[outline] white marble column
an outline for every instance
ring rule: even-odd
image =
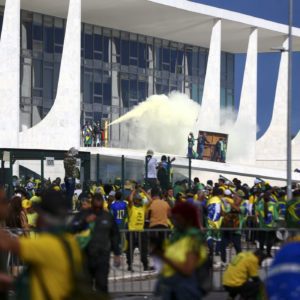
[[[255,152],[257,120],[257,41],[258,33],[256,28],[252,28],[250,32],[249,36],[246,60],[243,79],[239,109],[237,119],[233,127],[229,132],[228,148],[227,153],[227,161],[253,165],[255,164]]]
[[[26,148],[66,149],[80,146],[80,89],[81,39],[81,0],[70,0],[64,43],[63,51],[56,98],[50,111],[44,119],[32,128],[20,133],[20,146]]]
[[[219,129],[220,121],[220,96],[221,74],[221,20],[217,18],[214,22],[212,29],[210,44],[208,59],[206,73],[204,85],[203,95],[201,107],[201,114],[202,115],[198,118],[199,122],[198,127],[207,130],[213,131]],[[208,128],[208,123],[204,120],[214,120],[214,122],[209,122],[211,124]],[[206,116],[203,119],[202,116]]]
[[[19,114],[20,108],[20,92],[19,94],[20,86],[20,0],[6,0],[0,45],[0,101],[1,105],[0,116],[0,147],[17,148],[19,141],[19,126],[20,118]]]
[[[287,131],[287,90],[288,84],[287,80],[288,66],[288,52],[284,50],[281,54],[275,97],[271,122],[266,132],[256,143],[256,155],[257,165],[262,166],[283,169],[285,169],[285,162],[282,161],[286,159]],[[283,44],[284,49],[288,49],[288,39],[286,39]]]

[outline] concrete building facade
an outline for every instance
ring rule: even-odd
[[[285,147],[286,143],[287,53],[282,51],[271,125],[263,137],[256,141],[257,65],[257,53],[270,52],[272,47],[282,45],[287,48],[288,27],[285,25],[185,0],[98,0],[0,0],[0,24],[2,29],[0,44],[0,100],[3,108],[0,112],[0,147],[67,149],[73,146],[80,148],[80,128],[84,122],[107,119],[110,123],[152,94],[168,93],[175,90],[185,93],[192,99],[201,104],[206,117],[220,122],[221,108],[234,108],[234,53],[247,53],[239,109],[236,122],[229,133],[228,155],[234,154],[234,145],[229,142],[247,136],[248,142],[241,159],[241,155],[231,155],[231,161],[249,165],[284,169]],[[122,130],[117,126],[110,129],[111,146],[118,146]],[[295,50],[300,49],[300,28],[293,28]],[[293,144],[296,160],[300,158],[299,134]],[[247,118],[247,126],[241,126]]]

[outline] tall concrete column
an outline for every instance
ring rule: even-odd
[[[201,109],[201,115],[206,118],[198,117],[199,123],[198,125],[199,129],[212,130],[210,131],[218,130],[220,125],[220,96],[221,74],[221,20],[217,18],[214,22],[212,29],[208,59],[205,79]],[[203,120],[214,120],[213,124],[209,128],[207,123]]]
[[[231,131],[229,131],[229,135],[227,155],[227,161],[234,162],[242,162],[246,164],[255,165],[255,149],[256,139],[257,117],[257,41],[258,33],[256,28],[252,28],[249,35],[248,46],[241,93],[239,109],[237,119]],[[243,142],[241,146],[241,141]]]
[[[0,118],[0,147],[17,148],[19,141],[19,127],[20,95],[19,91],[20,83],[20,0],[6,0],[2,30],[0,45],[0,99],[1,103]]]
[[[81,0],[70,0],[63,50],[56,98],[50,111],[44,119],[35,126],[25,131],[20,133],[20,146],[26,148],[67,149],[71,147],[80,147],[80,89],[81,39]]]
[[[281,54],[276,90],[272,118],[269,127],[265,133],[256,143],[256,155],[257,165],[262,166],[282,169],[286,169],[286,162],[284,161],[286,158],[287,132],[287,94],[288,82],[287,78],[288,68],[288,52],[284,50]],[[288,49],[288,39],[286,39],[283,44],[284,48]]]

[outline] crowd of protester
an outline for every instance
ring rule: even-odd
[[[105,133],[101,125],[100,121],[90,123],[92,122],[87,121],[82,128],[82,135],[83,143],[84,147],[99,147],[104,146],[105,140]]]
[[[65,218],[70,212],[65,183],[59,178],[43,182],[29,178],[24,181],[14,180],[15,193],[8,201],[2,188],[0,192],[0,215],[2,228],[8,227],[14,230],[12,234],[0,229],[0,249],[11,252],[9,263],[11,277],[4,273],[0,273],[1,287],[11,286],[13,278],[19,274],[16,268],[26,264],[31,272],[24,271],[21,276],[30,278],[29,282],[31,298],[22,297],[18,299],[65,299],[74,293],[86,295],[87,291],[82,292],[83,286],[92,293],[92,281],[102,300],[108,295],[108,278],[111,254],[115,268],[122,264],[122,254],[126,260],[126,267],[129,272],[135,272],[133,261],[135,248],[139,249],[141,262],[144,272],[155,271],[155,266],[151,265],[150,254],[156,259],[160,274],[155,292],[165,299],[196,299],[200,299],[207,291],[205,284],[208,272],[212,268],[225,268],[223,282],[224,286],[232,299],[240,293],[244,299],[256,299],[261,287],[258,271],[262,258],[273,256],[272,248],[278,239],[275,231],[279,228],[300,228],[300,186],[293,186],[293,199],[287,199],[286,188],[273,186],[257,177],[252,186],[243,183],[237,178],[230,180],[221,175],[216,183],[210,180],[204,183],[197,176],[191,183],[186,179],[172,184],[172,159],[163,156],[159,164],[153,156],[153,151],[147,151],[147,175],[143,181],[127,180],[122,188],[120,178],[116,178],[113,183],[91,182],[83,189],[77,183],[73,196],[73,217]],[[227,257],[227,249],[232,243],[237,255],[230,264]],[[253,244],[254,252],[244,252],[242,245],[246,241]],[[85,281],[77,274],[84,274]],[[24,281],[21,285],[24,296]],[[214,260],[215,256],[220,256],[220,260]],[[34,229],[38,234],[31,234]],[[248,228],[261,229],[255,231]]]

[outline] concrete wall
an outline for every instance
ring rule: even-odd
[[[0,116],[0,147],[18,147],[19,133],[19,115],[20,107],[19,109],[20,98],[19,94],[20,78],[20,4],[20,0],[6,0],[0,45],[0,99],[1,103]]]

